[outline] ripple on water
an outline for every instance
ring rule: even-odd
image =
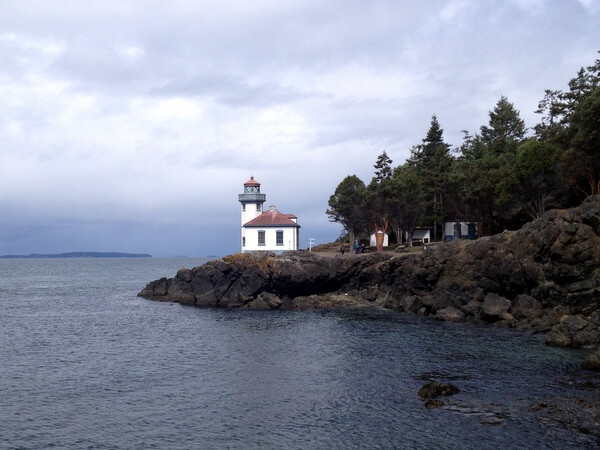
[[[174,274],[186,260],[113,260],[0,262],[0,274],[4,283],[0,295],[0,361],[0,440],[12,448],[311,448],[496,448],[576,448],[596,446],[595,436],[584,433],[589,424],[576,416],[576,409],[598,401],[597,375],[581,373],[577,365],[582,353],[544,347],[542,338],[504,330],[439,322],[379,310],[363,311],[254,312],[198,309],[142,300],[134,296],[149,280]],[[451,382],[459,387],[460,393],[443,399],[445,407],[428,411],[416,393],[428,380]]]

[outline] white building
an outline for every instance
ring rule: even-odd
[[[415,244],[423,244],[423,245],[431,243],[430,228],[422,228],[420,229],[414,229],[412,236],[412,243]],[[406,236],[406,240],[408,241],[409,236],[407,231]]]
[[[244,185],[244,194],[239,194],[238,199],[241,204],[241,252],[258,251],[270,251],[278,253],[285,251],[299,249],[299,231],[300,225],[297,224],[297,217],[292,214],[283,214],[276,210],[275,206],[270,206],[269,210],[263,212],[263,205],[267,195],[260,193],[260,184],[252,176]]]
[[[452,221],[446,221],[444,224],[444,241],[450,241],[458,239],[467,239],[474,240],[478,238],[478,225],[476,222],[472,222],[457,220]]]
[[[383,235],[382,242],[383,242],[382,246],[384,247],[388,247],[389,245],[389,234],[386,230],[385,234],[380,228],[377,233]],[[375,233],[371,233],[370,236],[370,246],[372,247],[376,247],[377,243],[377,237]]]

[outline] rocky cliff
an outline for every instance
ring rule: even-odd
[[[142,297],[199,306],[269,309],[278,308],[293,309],[374,305],[446,320],[485,323],[537,332],[548,332],[548,344],[581,347],[597,347],[600,342],[600,196],[592,196],[578,207],[567,210],[553,210],[519,230],[468,242],[456,242],[429,246],[420,254],[377,254],[328,257],[308,252],[292,252],[279,256],[268,253],[253,253],[232,255],[189,270],[180,270],[174,278],[152,281],[139,293]]]

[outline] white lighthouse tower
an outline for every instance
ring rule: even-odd
[[[244,225],[262,214],[263,210],[263,204],[266,200],[266,195],[260,193],[260,183],[255,180],[252,175],[249,180],[244,183],[244,192],[238,195],[238,199],[241,204],[241,244],[242,250],[245,246],[245,232]]]

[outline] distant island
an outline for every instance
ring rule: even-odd
[[[2,255],[0,258],[8,259],[47,258],[147,258],[152,256],[149,254],[121,253],[117,252],[67,252],[69,253],[49,254],[40,254],[18,255]]]

